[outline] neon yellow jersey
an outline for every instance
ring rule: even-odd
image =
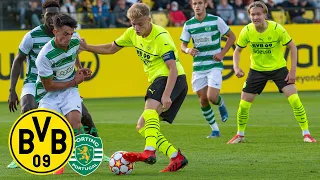
[[[286,61],[284,57],[282,46],[286,45],[291,42],[291,38],[285,29],[279,24],[273,21],[267,21],[268,25],[267,29],[261,33],[257,32],[253,23],[251,23],[244,27],[240,33],[237,43],[238,47],[245,48],[250,43],[250,49],[251,53],[250,57],[251,63],[251,68],[258,71],[270,71],[278,69],[286,66]]]
[[[169,76],[169,70],[165,63],[166,60],[175,59],[178,72],[178,76],[179,75],[185,74],[184,70],[180,62],[178,52],[172,39],[168,31],[162,27],[154,24],[152,24],[152,30],[150,34],[145,38],[138,36],[132,27],[127,29],[122,36],[115,40],[116,45],[123,47],[135,47],[137,54],[142,61],[144,65],[144,70],[148,76],[148,80],[151,84],[157,77],[164,76]]]

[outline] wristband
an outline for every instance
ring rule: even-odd
[[[190,48],[186,48],[185,51],[186,55],[187,53],[188,55]]]

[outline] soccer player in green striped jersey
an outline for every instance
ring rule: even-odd
[[[293,41],[285,29],[279,24],[273,21],[266,20],[268,12],[267,6],[261,1],[252,2],[248,7],[248,13],[252,22],[244,27],[240,33],[236,48],[233,57],[235,74],[239,78],[244,76],[243,70],[239,67],[240,55],[241,51],[249,44],[251,53],[251,67],[242,91],[237,117],[238,133],[227,143],[230,144],[240,143],[244,141],[244,136],[245,130],[249,116],[249,111],[256,96],[262,92],[268,80],[272,80],[277,86],[280,92],[283,92],[288,100],[293,110],[294,115],[302,130],[302,134],[305,142],[317,142],[310,134],[306,112],[299,98],[295,84],[296,75],[297,53],[297,48]],[[286,46],[290,49],[291,65],[290,71],[286,68],[287,63],[284,57],[282,46]]]
[[[222,83],[223,58],[235,41],[235,36],[234,34],[227,25],[220,17],[209,14],[206,13],[206,8],[208,4],[206,0],[192,0],[192,6],[195,16],[188,20],[184,25],[180,40],[182,41],[181,46],[181,51],[192,56],[193,56],[193,62],[192,85],[193,91],[197,93],[199,99],[202,112],[203,115],[211,127],[212,131],[208,138],[220,137],[220,132],[215,117],[214,112],[210,106],[210,102],[215,105],[217,105],[220,112],[222,122],[227,121],[228,117],[227,109],[223,99],[220,95],[220,91]],[[225,46],[222,50],[220,45],[221,37],[224,35],[228,38]],[[191,38],[194,46],[193,48],[188,48],[188,44]]]
[[[53,31],[52,18],[55,15],[59,13],[60,4],[55,0],[46,0],[42,5],[43,10],[44,14],[44,24],[36,27],[27,33],[24,37],[19,46],[19,51],[17,55],[14,60],[13,65],[11,70],[10,85],[8,102],[9,106],[9,110],[13,112],[17,110],[17,105],[20,103],[21,108],[21,114],[38,107],[35,97],[36,92],[36,88],[35,84],[38,74],[37,69],[35,65],[35,61],[42,47],[54,37]],[[16,86],[20,73],[22,67],[25,60],[27,64],[27,69],[26,76],[24,80],[24,85],[20,97],[20,102],[19,101],[16,91]],[[83,126],[87,126],[89,130],[96,127],[92,120],[92,118],[84,104],[82,104],[82,122]],[[7,167],[11,169],[18,167],[14,160]],[[76,65],[78,69],[82,69],[79,59],[77,59],[77,63]],[[109,159],[106,155],[103,160],[108,161]],[[93,133],[94,137],[99,135],[97,133]],[[76,32],[73,36],[79,36]]]
[[[148,6],[142,3],[136,3],[129,8],[127,15],[131,22],[132,26],[125,31],[123,35],[116,39],[113,43],[100,45],[89,45],[83,40],[80,49],[100,54],[113,54],[125,47],[134,47],[144,66],[144,70],[148,76],[148,80],[151,84],[146,91],[144,111],[138,121],[137,126],[137,130],[145,138],[145,147],[143,152],[128,152],[124,154],[124,158],[130,162],[134,162],[141,161],[153,165],[156,161],[156,156],[155,154],[156,148],[171,159],[169,165],[161,172],[169,172],[176,171],[187,165],[188,161],[185,156],[170,143],[163,135],[160,131],[160,119],[172,123],[174,120],[186,96],[188,87],[184,70],[181,64],[177,49],[168,31],[162,27],[151,23],[150,10]]]

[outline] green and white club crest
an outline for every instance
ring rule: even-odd
[[[90,174],[96,170],[100,165],[102,161],[103,157],[103,145],[102,141],[100,137],[95,137],[91,135],[87,134],[81,134],[75,137],[75,148],[73,152],[72,156],[69,162],[70,167],[76,172],[82,176],[86,176]]]

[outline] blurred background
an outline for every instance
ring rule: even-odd
[[[132,4],[137,2],[137,0],[59,0],[61,5],[61,12],[70,13],[79,23],[79,28],[83,29],[90,28],[108,28],[129,27],[130,23],[126,15],[127,10]],[[41,23],[41,5],[44,0],[0,0],[0,30],[8,30],[31,29]],[[320,20],[320,0],[264,0],[270,11],[268,17],[282,24],[301,23],[318,23]],[[191,0],[141,0],[145,3],[152,9],[152,17],[154,22],[163,26],[182,26],[186,20],[194,15],[190,6]],[[249,18],[246,12],[246,7],[254,0],[208,0],[207,12],[221,17],[228,25],[243,25],[249,23]]]

